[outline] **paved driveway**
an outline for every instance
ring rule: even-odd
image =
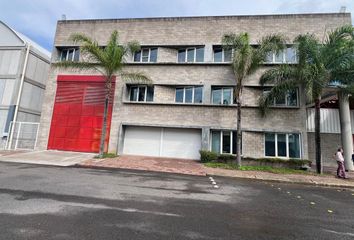
[[[139,156],[127,155],[123,155],[116,158],[106,159],[93,159],[86,161],[80,163],[79,165],[85,167],[111,168],[117,168],[139,170],[162,172],[177,173],[181,174],[196,175],[205,176],[206,174],[202,165],[200,162],[193,160],[185,159],[167,158],[155,157]]]
[[[36,164],[50,165],[63,166],[72,166],[88,159],[93,158],[95,154],[89,153],[72,152],[64,151],[45,150],[43,151],[0,151],[0,161],[7,162],[27,163]]]

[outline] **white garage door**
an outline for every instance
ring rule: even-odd
[[[123,153],[126,154],[138,155],[153,156],[168,157],[192,159],[199,159],[199,151],[201,148],[201,130],[193,129],[165,128],[145,127],[126,127],[124,141]]]

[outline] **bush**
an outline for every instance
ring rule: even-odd
[[[201,158],[200,157],[201,162],[206,163],[206,162],[210,162],[216,160],[218,158],[218,154],[217,154],[214,152],[202,150],[199,150],[200,154]]]
[[[242,159],[242,160],[249,161],[254,161],[262,163],[276,163],[287,164],[292,166],[296,166],[300,167],[304,165],[308,165],[311,166],[312,161],[305,159],[291,159],[273,158],[256,158],[247,157]]]
[[[234,161],[236,158],[236,156],[229,154],[219,154],[217,158],[218,162],[222,162],[227,163],[225,162]]]
[[[101,159],[108,158],[114,158],[118,157],[118,155],[114,153],[103,153],[103,156],[101,157],[98,155],[97,154],[94,158],[98,159],[101,158]]]

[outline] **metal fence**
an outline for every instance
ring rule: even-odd
[[[11,150],[23,149],[26,150],[34,150],[35,147],[37,142],[39,126],[39,123],[33,122],[11,122],[10,125],[9,133],[13,132],[12,133],[12,140],[11,138],[11,134],[8,138],[6,144],[6,149]]]

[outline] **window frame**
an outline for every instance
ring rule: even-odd
[[[203,102],[204,94],[203,90],[203,86],[201,85],[196,85],[192,86],[176,86],[175,91],[175,95],[174,102],[180,104],[202,104]],[[200,88],[198,87],[202,88],[202,102],[195,102],[195,92],[196,88]],[[186,88],[192,88],[192,102],[185,102],[186,90]],[[177,102],[176,99],[177,89],[183,89],[183,102]]]
[[[205,46],[199,46],[195,47],[191,47],[181,48],[177,50],[177,63],[202,63],[204,62],[204,58],[203,61],[196,61],[197,57],[196,54],[197,56],[197,49],[199,48],[203,48],[203,57],[205,54]],[[194,52],[193,57],[193,61],[189,62],[187,61],[188,57],[188,50],[191,50],[192,48]],[[179,52],[181,51],[183,50],[185,55],[184,57],[184,61],[182,62],[179,61]]]
[[[214,132],[218,132],[220,133],[220,137],[219,142],[220,142],[220,146],[218,154],[226,154],[237,155],[237,153],[233,154],[234,148],[233,150],[234,144],[234,134],[237,136],[237,130],[218,130],[214,129],[216,130],[210,130],[210,137],[209,150],[212,151],[213,135],[212,133]],[[226,132],[230,133],[230,152],[228,153],[224,153],[223,150],[223,138],[224,132]],[[241,157],[242,155],[242,131],[241,133]],[[235,149],[235,153],[237,150],[238,149]],[[235,138],[237,142],[237,137]]]
[[[272,55],[272,61],[265,61],[265,64],[297,64],[298,62],[297,52],[296,49],[290,46],[289,48],[289,46],[281,52],[282,56],[282,61],[274,61],[276,60],[276,56],[277,54],[273,52],[271,53]],[[294,51],[295,59],[294,61],[287,61],[287,49],[290,48]]]
[[[288,98],[287,96],[290,94],[289,91],[284,95],[285,100],[285,104],[277,104],[276,101],[278,99],[274,98],[273,101],[271,107],[276,107],[293,108],[298,108],[299,106],[299,88],[297,88],[295,89],[296,93],[296,105],[289,105]],[[264,88],[263,90],[263,94],[267,94],[265,93],[270,91],[269,89],[271,88]]]
[[[219,86],[221,87],[217,86],[212,86],[211,91],[211,104],[216,105],[224,105],[228,106],[229,105],[233,105],[234,103],[234,95],[233,97],[234,93],[234,87],[230,87],[224,86],[225,87]],[[220,104],[214,103],[213,99],[214,101],[213,90],[216,88],[221,88],[221,102]],[[223,103],[224,89],[231,89],[231,103],[229,104],[225,104]]]
[[[292,158],[297,159],[301,159],[302,153],[302,142],[301,133],[293,133],[275,132],[266,132],[263,134],[264,138],[264,157],[273,158],[282,158],[287,159]],[[299,139],[298,141],[299,147],[299,158],[294,157],[290,157],[289,150],[289,135],[291,134],[298,135]],[[266,139],[265,135],[267,134],[274,134],[275,152],[275,156],[267,156],[266,153]],[[278,151],[278,134],[285,134],[286,138],[286,156],[279,156]]]
[[[144,47],[142,48],[138,51],[137,51],[132,54],[132,61],[135,63],[155,63],[157,62],[158,48],[159,47]],[[156,49],[156,62],[152,62],[151,59],[151,49]],[[142,61],[143,57],[143,52],[144,50],[148,50],[148,61],[146,62]],[[138,52],[140,52],[140,57],[139,61],[135,61],[135,54]]]
[[[147,101],[147,91],[149,86],[147,85],[130,85],[129,88],[129,94],[128,96],[129,102],[153,102],[154,100],[154,95],[153,93],[152,100],[153,101]],[[139,101],[139,97],[140,89],[141,88],[143,87],[145,88],[144,93],[144,101]],[[132,88],[134,88],[135,86],[138,90],[137,91],[136,99],[132,100],[131,101]],[[153,85],[152,88],[154,89]]]
[[[79,48],[75,47],[72,47],[68,48],[63,48],[59,49],[60,53],[59,60],[60,62],[63,61],[79,61],[80,57],[80,55],[78,55],[78,59],[76,60],[75,59],[75,53],[80,54]],[[72,58],[69,60],[69,55],[70,51],[73,51]],[[63,58],[63,52],[66,52],[66,56],[65,60],[61,58]]]
[[[231,57],[230,61],[225,61],[225,49],[223,47],[213,46],[213,63],[231,63],[232,61],[233,53],[233,49],[230,49],[231,53]],[[221,49],[222,53],[222,57],[221,62],[215,62],[215,50],[217,49]]]

